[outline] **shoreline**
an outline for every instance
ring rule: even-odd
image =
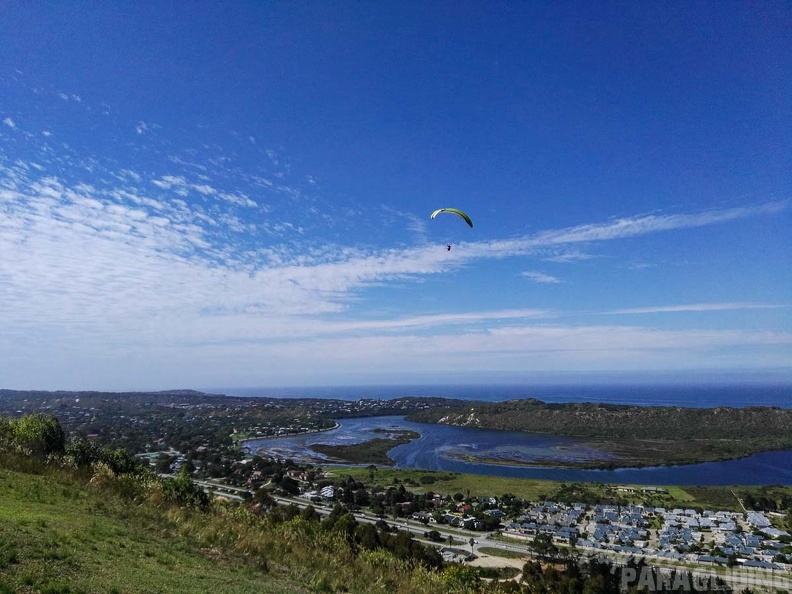
[[[691,445],[686,442],[666,443],[662,440],[630,441],[622,445],[616,440],[601,441],[578,437],[570,438],[591,449],[617,457],[626,450],[632,455],[609,459],[601,459],[581,457],[577,460],[564,459],[563,445],[558,458],[550,456],[540,460],[528,460],[495,458],[468,453],[446,456],[448,460],[491,467],[568,471],[597,471],[610,472],[682,468],[704,464],[716,464],[739,460],[763,453],[792,450],[784,445],[741,451],[735,455],[704,458],[693,457],[686,459],[676,456],[664,460],[663,446],[680,446],[679,451]],[[346,465],[354,466],[367,463],[362,453],[358,452],[349,458],[343,455],[344,450],[330,451],[302,445],[310,454],[299,458],[304,462],[315,464]],[[342,424],[336,421],[334,427],[304,433],[253,439],[244,441],[247,447],[250,442],[277,439],[286,439],[334,430]],[[399,462],[371,457],[370,463],[392,467]],[[643,459],[637,458],[635,454],[652,450],[654,456]],[[401,444],[392,440],[385,454]],[[428,427],[445,425],[434,423],[418,423]],[[292,457],[285,453],[278,454],[268,453],[276,457]],[[372,440],[354,445],[365,448]],[[328,446],[334,449],[338,447],[348,448],[343,446]],[[536,433],[540,435],[553,435],[545,433]],[[567,435],[558,437],[570,439]]]
[[[329,428],[312,430],[304,432],[282,435],[252,438],[240,439],[237,444],[241,447],[247,447],[250,442],[258,441],[262,441],[274,439],[281,439],[293,437],[298,437],[306,435],[310,435],[328,432],[338,429],[340,427],[340,423],[334,420],[334,426]]]

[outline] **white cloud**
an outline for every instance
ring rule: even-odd
[[[3,121],[3,123],[7,126],[11,128],[16,128],[16,124],[12,118],[8,117],[6,117]]]
[[[590,260],[596,258],[596,256],[581,251],[576,249],[566,249],[562,248],[555,253],[542,257],[543,260],[556,263],[566,263]]]
[[[152,123],[143,121],[138,121],[135,127],[135,130],[138,135],[141,135],[147,132],[161,128],[161,126],[157,124]]]
[[[602,313],[606,315],[641,314],[666,313],[693,312],[720,311],[746,310],[763,309],[774,309],[791,307],[787,304],[740,303],[701,303],[695,304],[661,306],[620,309]]]
[[[73,361],[79,367],[104,358],[113,359],[118,374],[132,374],[160,361],[174,368],[182,360],[192,374],[214,365],[251,374],[265,358],[280,372],[306,356],[320,370],[344,361],[377,367],[486,366],[520,368],[603,366],[609,358],[626,367],[656,356],[663,360],[674,348],[706,358],[733,345],[765,346],[790,342],[784,333],[680,331],[673,333],[619,326],[528,326],[528,320],[557,318],[562,314],[539,307],[500,310],[438,313],[361,316],[368,288],[450,274],[479,261],[531,255],[544,260],[571,262],[594,258],[579,246],[664,231],[715,224],[782,210],[787,203],[678,215],[648,215],[552,230],[506,240],[456,243],[451,252],[421,243],[382,250],[304,239],[305,223],[328,216],[298,188],[250,173],[242,186],[230,166],[203,167],[198,156],[188,161],[173,157],[167,163],[169,170],[153,173],[117,167],[110,171],[91,158],[82,159],[86,170],[63,170],[68,155],[17,163],[0,173],[0,277],[3,289],[0,310],[0,375],[8,376],[23,356]],[[765,306],[739,303],[638,308],[609,312],[615,314],[736,309]],[[390,218],[422,236],[426,221],[403,212],[385,211],[377,224]],[[522,273],[534,282],[557,283],[561,279],[536,271]],[[338,220],[360,218],[360,209],[338,209]],[[140,134],[152,128],[142,121],[135,130]],[[283,160],[270,151],[272,165]],[[92,183],[79,183],[81,173]],[[307,206],[294,210],[295,200]]]
[[[600,242],[628,238],[653,233],[714,225],[764,214],[775,214],[783,211],[789,206],[787,201],[776,201],[757,206],[705,211],[691,214],[645,215],[624,218],[604,223],[586,224],[554,230],[549,230],[521,238],[473,244],[469,244],[469,255],[477,254],[481,257],[503,257],[511,255],[535,253],[542,250],[556,246],[566,246],[581,243]]]
[[[556,277],[541,272],[535,271],[525,271],[521,273],[521,276],[538,283],[547,284],[555,284],[563,282]]]

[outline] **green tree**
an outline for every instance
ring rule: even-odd
[[[66,454],[72,458],[77,466],[82,467],[88,467],[99,459],[100,453],[99,448],[91,441],[81,435],[77,435],[68,443],[65,450]]]
[[[122,448],[104,449],[101,453],[100,460],[108,465],[115,474],[122,474],[133,473],[136,469],[136,465],[134,459],[129,455],[127,451]],[[182,470],[187,474],[187,470],[183,466]]]
[[[13,440],[17,445],[31,450],[34,455],[63,454],[65,450],[66,444],[66,436],[58,420],[52,415],[35,414],[24,416],[11,422]]]
[[[206,508],[209,504],[209,496],[197,485],[192,481],[189,475],[183,467],[175,479],[166,479],[163,485],[163,489],[166,499],[184,507],[191,507]]]
[[[0,417],[0,446],[2,446],[13,441],[13,434],[12,427],[10,422]]]
[[[473,590],[478,590],[481,582],[478,571],[475,567],[453,564],[444,571],[443,580],[448,587],[466,591]]]

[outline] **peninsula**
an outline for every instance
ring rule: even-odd
[[[763,451],[792,448],[792,410],[774,407],[716,408],[658,407],[588,403],[550,404],[531,398],[494,403],[469,402],[466,406],[421,410],[409,415],[407,419],[419,422],[574,437],[584,440],[586,447],[611,454],[608,460],[565,460],[553,465],[583,468],[608,468],[687,464],[740,458]],[[479,462],[515,464],[517,461],[480,459]]]

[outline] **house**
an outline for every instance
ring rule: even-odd
[[[483,528],[482,522],[476,518],[472,517],[468,517],[460,520],[460,523],[463,528],[471,530],[479,530]]]
[[[749,512],[747,518],[748,523],[753,527],[761,529],[770,527],[771,525],[770,521],[762,514],[758,512]]]
[[[506,514],[502,510],[498,509],[488,509],[483,512],[493,517],[500,518],[498,519],[503,518]]]
[[[416,520],[424,523],[428,523],[433,517],[428,513],[423,511],[417,511],[412,514],[412,518]]]
[[[579,530],[575,527],[563,527],[556,531],[553,537],[557,540],[564,542],[569,542],[572,540],[576,540],[579,536]]]
[[[741,564],[745,567],[752,567],[766,569],[776,570],[780,569],[780,566],[774,563],[766,561],[752,560],[747,560]]]

